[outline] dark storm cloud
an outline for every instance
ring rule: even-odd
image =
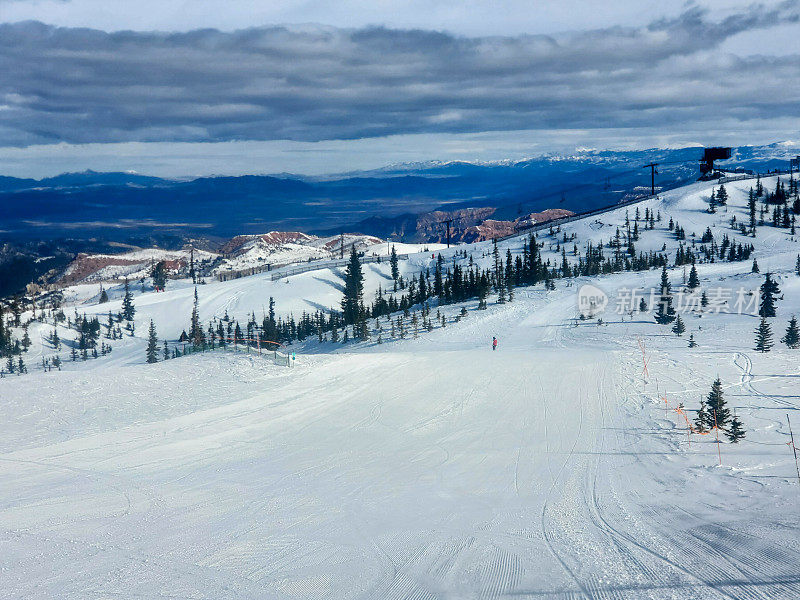
[[[675,19],[657,21],[639,29],[619,27],[554,36],[461,37],[439,32],[377,28],[350,30],[321,27],[268,27],[235,31],[199,30],[186,33],[108,32],[77,28],[57,28],[34,22],[0,25],[0,145],[136,141],[313,140],[378,136],[403,133],[606,127],[675,127],[722,118],[743,120],[795,116],[800,112],[800,62],[797,57],[731,56],[717,50],[723,42],[738,33],[798,20],[798,2],[790,1],[768,10],[759,6],[716,22],[700,8],[691,8]]]

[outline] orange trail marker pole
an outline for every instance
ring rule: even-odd
[[[690,439],[691,428],[686,414],[681,407],[679,407],[674,410],[683,416],[686,422],[687,428],[687,438],[688,446],[691,447],[691,437]]]
[[[716,411],[714,408],[713,412],[714,416],[714,426],[716,437],[716,441],[718,452],[719,464],[721,467],[721,454],[719,438],[719,433],[718,435],[719,429],[717,423],[716,415]]]
[[[797,449],[794,443],[793,435],[791,427],[790,418],[789,420],[789,415],[787,412],[787,420],[789,427],[791,440],[790,444],[793,450],[797,473],[798,479],[798,483],[800,483],[800,468],[798,465]]]

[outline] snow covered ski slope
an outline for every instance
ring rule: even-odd
[[[459,323],[452,320],[462,305],[442,307],[448,326],[382,344],[302,344],[295,369],[280,368],[257,356],[228,353],[194,355],[152,365],[143,364],[144,323],[155,317],[170,336],[181,329],[191,304],[191,287],[137,297],[137,334],[107,358],[65,365],[64,371],[3,378],[0,387],[0,598],[317,598],[342,599],[531,598],[594,599],[687,598],[784,599],[800,598],[800,544],[796,480],[785,414],[798,415],[798,351],[782,347],[763,354],[751,350],[757,318],[749,314],[685,313],[687,331],[680,338],[645,314],[616,314],[611,304],[602,321],[577,319],[577,289],[588,282],[614,297],[620,290],[657,285],[660,270],[556,281],[556,290],[518,288],[513,302],[478,311],[474,300],[462,304],[469,312]],[[200,288],[202,318],[222,311],[246,313],[277,290],[293,308],[335,303],[337,276],[316,273],[272,283],[256,276]],[[747,431],[740,444],[721,444],[721,462],[712,436],[688,435],[677,403],[694,410],[717,376]],[[753,240],[758,261],[779,274],[783,295],[773,327],[778,334],[791,314],[800,312],[800,279],[792,272],[800,244],[787,233],[764,226]],[[722,227],[732,213],[711,215],[699,209],[705,183],[649,203],[699,235],[708,224]],[[747,261],[698,265],[702,286],[758,286],[763,279]],[[593,236],[609,238],[622,215],[571,224],[580,245]],[[670,239],[664,226],[643,233],[639,248],[659,248]],[[368,271],[367,293],[385,283],[385,265]],[[743,191],[732,188],[729,210],[741,212]],[[418,255],[402,268],[421,269],[427,258]],[[683,269],[671,269],[670,276],[678,287]],[[80,307],[103,314],[108,305]],[[699,345],[687,348],[690,333]]]

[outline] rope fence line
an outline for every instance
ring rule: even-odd
[[[317,270],[347,266],[349,262],[349,258],[337,259],[332,261],[316,262],[311,262],[289,269],[274,272],[271,276],[271,280],[275,281],[283,278],[302,273]],[[359,257],[360,264],[375,263],[380,263],[385,260],[388,261],[391,257],[380,255],[367,255]],[[398,260],[408,260],[410,254],[397,254]]]
[[[219,343],[211,345],[195,346],[188,342],[183,343],[182,355],[227,350],[267,357],[271,357],[274,364],[281,366],[293,367],[296,360],[296,352],[281,351],[279,348],[284,348],[283,344],[276,342],[259,338],[231,338],[230,341],[220,344]],[[273,346],[271,347],[266,346],[267,343]]]

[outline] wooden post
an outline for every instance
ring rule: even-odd
[[[798,483],[800,483],[800,468],[798,464],[797,450],[794,443],[793,434],[789,417],[789,415],[787,412],[787,421],[789,425],[790,434],[791,440],[791,445],[794,453],[794,457],[796,465],[796,469],[798,478]]]

